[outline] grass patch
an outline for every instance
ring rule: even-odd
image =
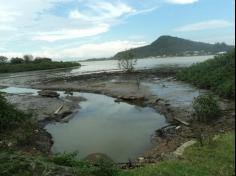
[[[28,71],[45,70],[51,69],[66,68],[78,66],[82,66],[78,63],[74,62],[56,62],[52,61],[54,62],[38,62],[40,63],[34,62],[27,63],[15,64],[8,63],[4,64],[0,64],[0,73],[8,73],[23,72]]]
[[[195,64],[191,66],[188,68],[184,69],[177,74],[177,79],[188,82],[200,88],[209,89],[213,91],[215,93],[223,97],[230,98],[235,98],[235,50],[234,50],[222,55],[217,56],[213,59],[208,60],[202,63]]]
[[[226,134],[221,136],[218,140],[215,141],[210,145],[205,146],[200,148],[199,144],[196,145],[187,149],[184,155],[184,160],[172,160],[159,163],[161,164],[155,165],[147,166],[143,168],[137,169],[130,171],[123,171],[119,176],[230,176],[234,175],[235,151],[235,147],[234,143],[235,135],[233,134]]]

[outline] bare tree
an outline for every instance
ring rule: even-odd
[[[25,63],[32,62],[34,58],[32,55],[25,55],[23,56]]]
[[[120,69],[126,72],[133,72],[135,68],[136,62],[137,64],[137,59],[135,59],[135,57],[133,53],[129,51],[127,51],[123,53],[120,57],[118,61],[118,65]]]

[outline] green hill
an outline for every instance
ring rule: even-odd
[[[212,44],[200,42],[197,42],[180,38],[176,37],[168,36],[162,36],[149,45],[137,48],[132,49],[130,50],[117,53],[113,58],[116,59],[120,58],[125,52],[132,52],[135,56],[137,58],[141,58],[155,56],[179,56],[194,55],[198,55],[215,54],[221,52],[225,52],[230,50],[233,49],[233,46],[226,45],[225,43],[220,43]]]

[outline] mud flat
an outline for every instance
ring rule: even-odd
[[[14,86],[29,87],[40,90],[46,89],[48,90],[65,91],[69,93],[77,92],[81,92],[101,94],[114,98],[115,103],[124,102],[135,105],[139,107],[148,107],[153,109],[164,116],[170,126],[163,129],[165,135],[159,135],[158,130],[154,140],[155,144],[152,148],[145,152],[137,160],[135,164],[155,162],[163,159],[184,143],[194,138],[193,130],[194,126],[191,125],[191,121],[193,112],[192,106],[192,102],[195,97],[206,92],[203,90],[199,90],[192,86],[178,81],[175,79],[175,75],[178,69],[170,68],[163,69],[157,69],[137,71],[137,72],[130,74],[120,72],[110,73],[100,73],[76,76],[65,76],[49,78],[44,79],[42,76],[40,81],[30,82],[25,76],[23,81],[16,81],[15,78],[6,78],[12,80],[7,82]],[[44,115],[38,115],[38,120],[42,120],[52,116],[53,112],[52,109],[54,110],[60,106],[62,99],[50,99],[39,97],[30,97],[33,95],[7,95],[8,99],[23,110],[30,109],[39,109],[35,112],[39,112],[44,109],[41,113]],[[234,129],[235,113],[234,102],[229,100],[220,99],[219,102],[224,113],[220,118],[210,125],[205,126],[213,133],[222,133]],[[78,109],[78,104],[81,102],[72,100],[71,102],[65,105],[71,111]],[[4,80],[2,83],[0,78],[0,85],[6,85]],[[24,105],[20,104],[24,101]]]

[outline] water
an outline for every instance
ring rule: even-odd
[[[6,87],[8,88],[0,89],[0,92],[3,92],[11,94],[18,94],[20,95],[23,94],[21,95],[26,94],[30,94],[35,96],[39,94],[37,92],[40,90],[25,88],[11,87]]]
[[[79,151],[79,156],[83,158],[90,154],[97,153],[102,153],[107,155],[115,161],[118,162],[126,162],[130,159],[134,159],[137,157],[142,155],[144,151],[148,149],[152,146],[151,139],[151,135],[154,134],[155,130],[160,128],[166,125],[165,117],[159,114],[150,108],[142,108],[124,103],[115,103],[113,98],[101,95],[84,93],[79,95],[85,97],[87,101],[80,103],[81,109],[76,113],[74,113],[72,119],[67,123],[57,123],[49,124],[45,127],[48,132],[52,134],[54,142],[52,149],[54,153]]]
[[[85,62],[81,62],[82,66],[81,67],[73,68],[62,69],[48,70],[35,71],[18,73],[14,73],[0,74],[0,84],[5,86],[20,85],[29,85],[40,84],[43,80],[47,80],[56,78],[61,77],[78,76],[79,75],[95,73],[104,72],[119,71],[118,64],[118,60],[109,60],[107,61],[99,61]],[[185,67],[195,63],[202,62],[214,56],[192,56],[190,57],[181,57],[159,58],[152,58],[138,59],[136,69],[161,68],[159,67]]]
[[[136,69],[158,68],[167,66],[186,67],[191,65],[195,63],[202,62],[208,59],[214,57],[212,56],[190,56],[188,57],[176,57],[156,58],[154,57],[150,58],[138,59],[137,62]],[[110,71],[117,71],[119,70],[118,65],[118,61],[116,60],[109,60],[107,61],[95,61],[85,62],[81,62],[82,66],[81,68],[73,69],[70,74],[81,74],[97,72]]]
[[[199,89],[189,84],[178,81],[170,80],[166,79],[162,79],[160,80],[154,80],[151,82],[143,82],[142,84],[148,87],[152,94],[169,102],[173,107],[192,108],[192,103],[195,97],[197,97],[200,95],[205,93],[207,91]]]

